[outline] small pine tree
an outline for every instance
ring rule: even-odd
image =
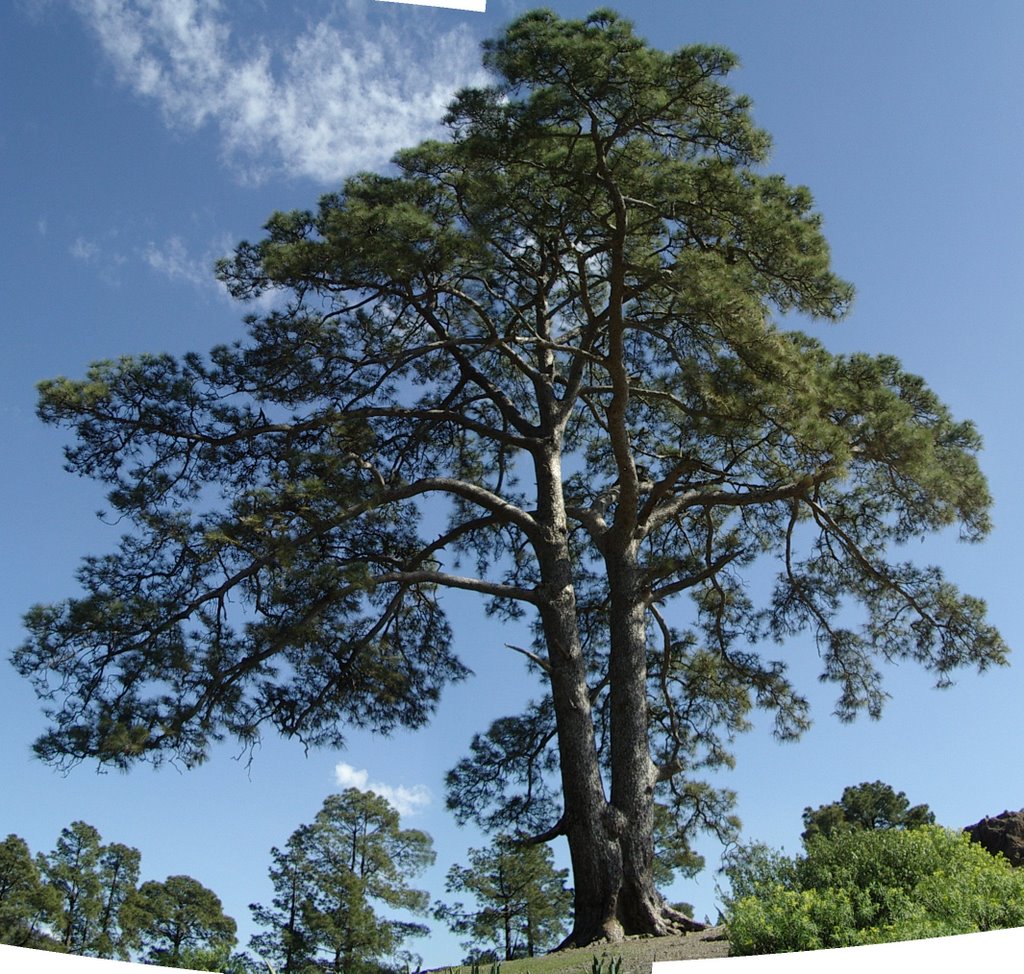
[[[145,953],[141,959],[146,963],[168,967],[178,967],[196,970],[219,970],[229,958],[236,943],[236,922],[224,914],[221,902],[215,893],[190,876],[174,875],[161,882],[147,881],[128,900],[125,911]]]
[[[454,932],[471,936],[465,945],[476,956],[489,947],[501,947],[506,961],[522,956],[535,956],[536,951],[555,945],[565,932],[565,921],[571,910],[572,893],[565,885],[569,871],[554,869],[551,848],[540,845],[521,845],[505,835],[496,839],[489,849],[469,849],[470,868],[455,865],[449,870],[446,882],[447,892],[466,892],[472,894],[477,904],[476,909],[468,909],[461,903],[448,904],[437,903],[434,917],[447,923]]]
[[[102,909],[102,883],[100,873],[101,846],[99,833],[93,826],[81,821],[76,821],[61,831],[53,851],[41,859],[42,875],[46,884],[57,892],[61,904],[55,926],[55,934],[65,952],[88,956],[99,930],[98,923]]]
[[[131,922],[125,915],[125,905],[136,891],[141,859],[140,851],[120,843],[102,844],[100,834],[96,828],[82,821],[74,821],[70,827],[63,829],[52,852],[39,858],[41,878],[57,906],[50,924],[63,950],[77,955],[128,960],[131,951],[137,944]]]
[[[274,864],[269,872],[276,892],[270,907],[252,904],[253,917],[265,930],[251,939],[250,948],[273,965],[278,974],[302,974],[309,970],[345,974],[378,969],[384,960],[398,957],[404,940],[429,932],[418,923],[380,917],[373,904],[419,914],[428,907],[427,893],[410,887],[406,880],[433,862],[432,840],[425,832],[401,829],[399,815],[382,796],[349,788],[345,793],[329,796],[312,824],[300,826],[289,839],[284,851],[272,849]]]
[[[60,896],[54,888],[43,884],[38,862],[32,858],[29,848],[25,840],[11,833],[0,845],[0,943],[22,947],[45,948],[57,945],[44,931],[43,927],[57,918],[60,911]]]

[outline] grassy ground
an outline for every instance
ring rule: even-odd
[[[728,956],[729,947],[722,928],[711,928],[704,931],[676,937],[630,938],[620,943],[568,950],[536,957],[501,963],[500,974],[595,974],[595,963],[601,963],[600,974],[650,974],[652,962]],[[441,969],[441,974],[473,974],[470,967]],[[621,958],[621,967],[617,972],[611,967],[617,958]],[[490,974],[490,967],[482,964],[478,974]]]

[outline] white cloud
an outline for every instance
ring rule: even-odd
[[[93,241],[80,236],[75,239],[68,251],[74,259],[87,263],[95,262],[98,259],[100,251],[99,245]]]
[[[350,8],[347,29],[325,19],[273,48],[266,40],[236,44],[224,7],[216,0],[72,0],[76,8],[93,28],[120,81],[141,96],[155,100],[171,125],[195,128],[210,123],[218,128],[226,157],[248,177],[258,179],[274,169],[328,183],[360,168],[378,168],[400,147],[411,145],[432,134],[456,88],[483,81],[476,44],[465,25],[431,36],[426,46],[413,33],[413,19],[401,18],[400,26],[355,24],[358,15]],[[410,55],[413,50],[430,51],[422,56]]]
[[[173,282],[180,283],[215,295],[228,302],[234,302],[226,285],[216,278],[215,267],[217,260],[231,254],[233,247],[230,237],[223,236],[210,242],[200,256],[195,256],[181,237],[174,235],[159,244],[152,241],[136,253],[149,268]],[[266,313],[283,305],[287,300],[282,293],[272,289],[246,303],[249,311]]]
[[[393,786],[378,782],[370,782],[368,771],[355,768],[347,763],[341,762],[335,766],[335,780],[339,787],[371,791],[384,798],[402,815],[412,815],[431,802],[432,797],[428,789],[423,785],[405,786]]]
[[[190,256],[184,243],[179,237],[173,236],[159,246],[152,242],[148,244],[142,255],[145,262],[154,270],[173,280],[179,280],[193,285],[202,287],[217,283],[213,271],[213,260],[201,260]]]
[[[120,286],[120,270],[128,259],[117,247],[118,231],[110,230],[95,238],[78,235],[68,248],[68,252],[73,259],[93,269],[104,283],[111,286]],[[45,228],[40,227],[40,233],[46,233]]]

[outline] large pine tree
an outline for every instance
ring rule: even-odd
[[[426,722],[444,685],[467,674],[452,652],[442,593],[452,587],[486,596],[498,617],[528,615],[537,625],[533,648],[521,648],[545,688],[528,712],[498,721],[452,777],[451,803],[465,815],[495,815],[506,827],[568,838],[576,894],[571,944],[690,926],[656,891],[653,840],[656,800],[696,826],[709,803],[696,769],[724,760],[727,740],[755,704],[775,712],[777,734],[794,738],[807,724],[806,703],[763,646],[810,631],[845,718],[884,701],[876,659],[914,659],[946,681],[957,666],[1003,663],[1006,649],[977,599],[961,595],[936,569],[890,558],[893,546],[955,524],[969,541],[986,535],[990,497],[976,461],[980,437],[890,356],[836,355],[777,319],[790,311],[831,322],[846,313],[852,289],[835,275],[809,192],[765,171],[769,138],[752,123],[748,103],[723,84],[736,58],[718,47],[657,51],[605,9],[580,22],[529,12],[484,48],[494,86],[461,92],[447,115],[448,136],[399,153],[392,173],[356,175],[314,211],[274,215],[261,242],[241,245],[219,272],[238,298],[280,291],[276,310],[249,318],[249,341],[199,357],[146,356],[95,365],[85,380],[43,383],[41,417],[75,431],[69,467],[110,485],[110,503],[131,530],[116,553],[84,561],[81,597],[32,610],[16,664],[50,701],[51,730],[36,746],[43,758],[127,763],[173,754],[193,764],[225,733],[253,743],[266,725],[314,744],[340,745],[346,723],[382,730]],[[767,604],[754,604],[743,583],[749,569],[774,560],[778,578]]]

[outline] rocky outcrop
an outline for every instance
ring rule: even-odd
[[[1024,809],[1017,811],[1005,811],[1001,814],[990,818],[984,818],[979,822],[964,829],[974,841],[981,845],[992,854],[1001,853],[1015,867],[1024,866]]]

